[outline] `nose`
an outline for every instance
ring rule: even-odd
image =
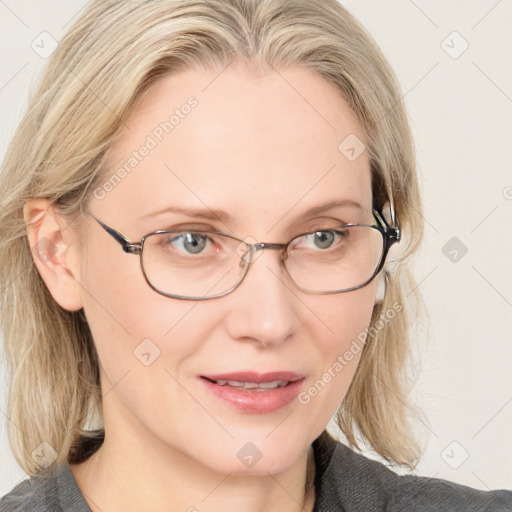
[[[230,300],[229,306],[230,311],[226,318],[227,327],[232,339],[251,340],[264,346],[280,344],[297,331],[299,322],[298,307],[300,302],[297,296],[298,291],[293,289],[293,285],[281,262],[281,253],[277,250],[260,250],[255,253],[244,280],[237,288],[224,298]]]

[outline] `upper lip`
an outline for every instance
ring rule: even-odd
[[[219,374],[213,374],[201,375],[201,377],[214,381],[222,380],[231,381],[237,381],[259,383],[279,381],[288,381],[292,382],[303,379],[304,375],[295,372],[287,371],[281,371],[262,373],[247,371],[243,372],[238,372]]]

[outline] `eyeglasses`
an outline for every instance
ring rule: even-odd
[[[281,250],[281,261],[289,277],[301,291],[313,294],[330,294],[347,292],[364,287],[373,280],[383,267],[388,251],[392,245],[400,240],[400,231],[398,227],[390,227],[384,219],[382,213],[374,210],[375,225],[369,225],[352,223],[297,235],[287,243],[249,243],[221,232],[184,229],[154,231],[144,236],[137,243],[131,242],[116,230],[108,226],[87,211],[122,247],[124,252],[139,255],[142,272],[149,286],[158,293],[173,298],[188,300],[201,300],[222,297],[236,289],[247,274],[250,265],[258,251],[268,249]]]

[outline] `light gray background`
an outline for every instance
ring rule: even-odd
[[[397,0],[387,1],[349,0],[342,2],[357,16],[379,43],[399,77],[417,141],[426,226],[425,243],[414,268],[430,317],[429,324],[418,328],[411,341],[418,347],[422,368],[413,393],[429,422],[419,432],[427,448],[416,473],[443,478],[481,489],[512,488],[512,390],[510,374],[512,350],[512,273],[511,269],[512,149],[512,85],[511,50],[512,2],[508,0],[455,1]],[[28,88],[34,85],[45,61],[30,46],[44,30],[59,41],[86,2],[82,0],[54,1],[26,1],[0,0],[0,159],[26,106]],[[5,370],[0,366],[0,497],[26,476],[10,453],[6,437]],[[462,244],[468,249],[463,255]]]

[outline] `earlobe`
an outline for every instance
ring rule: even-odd
[[[386,290],[386,284],[387,286],[385,271],[383,271],[376,277],[377,283],[374,304],[375,305],[381,304],[383,302]]]
[[[49,199],[30,199],[25,205],[23,210],[24,218],[27,229],[27,238],[34,262],[49,291],[57,303],[63,308],[70,311],[77,311],[83,308],[82,293],[79,279],[78,264],[73,259],[73,255],[77,255],[76,246],[73,246],[73,233],[64,220],[57,212],[56,207],[52,206]]]

